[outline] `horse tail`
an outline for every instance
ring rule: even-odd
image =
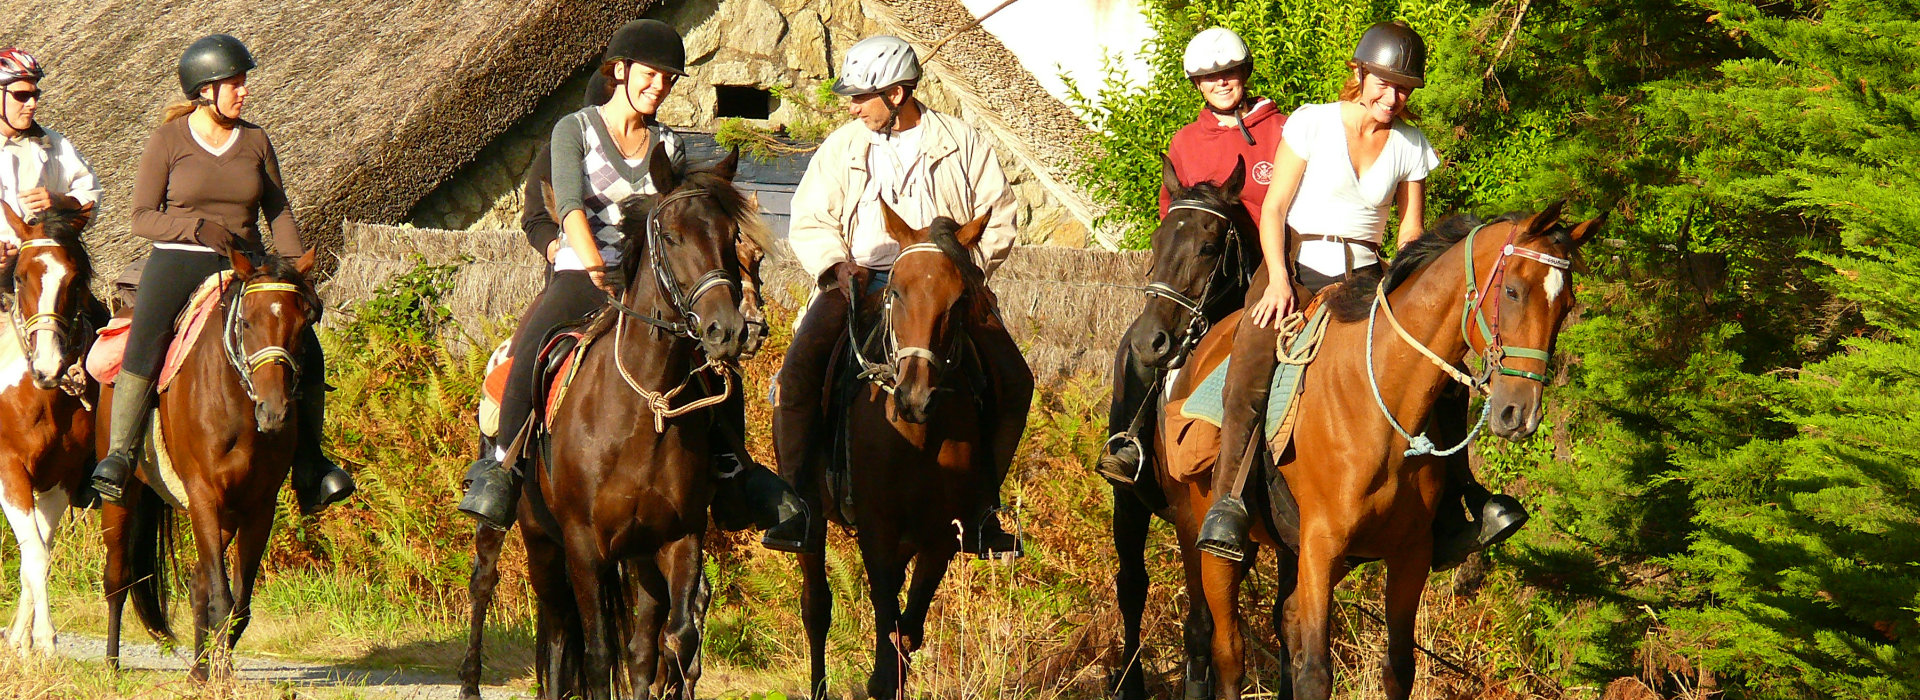
[[[605,634],[614,697],[629,697],[638,690],[626,687],[632,677],[626,643],[636,628],[645,628],[637,624],[637,616],[633,592],[640,584],[632,563],[622,561],[615,563],[604,578],[599,615]]]
[[[134,610],[151,635],[168,640],[174,639],[170,624],[170,604],[167,582],[171,574],[169,566],[176,535],[172,508],[154,492],[137,499],[131,510],[129,566],[132,581],[129,591]]]

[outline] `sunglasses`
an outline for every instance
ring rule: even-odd
[[[6,93],[15,101],[23,104],[32,101],[38,100],[44,93],[40,90],[7,90]]]

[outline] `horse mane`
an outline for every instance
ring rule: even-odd
[[[235,284],[229,284],[227,293],[229,303],[242,291],[248,282],[263,278],[267,278],[296,284],[300,288],[302,296],[309,309],[310,322],[317,323],[325,309],[314,287],[298,269],[293,261],[280,255],[267,254],[263,256],[255,256],[256,264],[253,273],[244,278],[239,278],[236,274]]]
[[[1495,223],[1524,220],[1527,215],[1522,212],[1510,212],[1485,221],[1472,214],[1456,213],[1445,217],[1395,255],[1383,273],[1359,274],[1333,288],[1326,302],[1334,318],[1343,322],[1360,321],[1368,315],[1377,287],[1384,284],[1389,294],[1414,273],[1440,257],[1477,228]]]
[[[56,209],[47,210],[41,221],[43,235],[59,243],[74,265],[76,288],[87,290],[90,296],[95,273],[93,262],[82,240],[82,233],[85,217],[81,211]],[[8,264],[0,268],[0,293],[14,294],[14,274],[20,257],[16,255]]]
[[[928,229],[928,242],[939,248],[960,272],[967,295],[973,298],[976,304],[981,303],[983,296],[975,292],[985,287],[985,274],[981,267],[976,263],[970,250],[957,239],[956,233],[962,225],[947,216],[935,217]]]

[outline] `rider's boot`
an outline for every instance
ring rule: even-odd
[[[811,441],[817,430],[821,411],[817,396],[811,400],[797,399],[784,391],[779,391],[773,417],[776,454],[781,480],[785,482],[781,499],[779,522],[763,539],[763,544],[773,549],[782,549],[767,541],[777,530],[782,544],[791,541],[792,531],[789,500],[799,504],[799,510],[810,519],[811,515],[799,494],[818,487],[810,453]],[[809,532],[803,526],[800,531],[802,545],[796,550],[781,550],[807,554],[817,554],[824,551],[825,532]]]
[[[315,383],[303,388],[299,400],[299,435],[292,467],[291,482],[302,515],[314,515],[330,505],[346,499],[358,489],[350,475],[326,456],[322,447],[327,386],[323,383]]]
[[[754,514],[755,525],[763,528],[762,545],[773,550],[792,553],[804,553],[808,541],[811,513],[805,502],[789,484],[771,471],[758,465],[748,465],[740,478],[748,510]]]
[[[154,398],[151,379],[123,371],[115,382],[115,389],[109,415],[109,454],[96,465],[90,480],[91,487],[105,503],[119,504],[123,502],[125,486],[133,471],[141,440],[145,439]]]
[[[1248,549],[1247,536],[1251,521],[1241,493],[1263,451],[1265,416],[1272,379],[1277,366],[1275,351],[1278,341],[1278,328],[1261,328],[1255,323],[1242,322],[1234,335],[1232,352],[1234,359],[1227,371],[1220,455],[1215,465],[1211,492],[1215,500],[1204,518],[1197,542],[1200,549],[1228,561],[1244,561]],[[1269,271],[1263,266],[1256,274],[1248,291],[1248,307],[1264,297]]]
[[[1137,480],[1141,470],[1142,459],[1141,444],[1138,438],[1130,431],[1123,431],[1110,436],[1103,454],[1097,462],[1096,470],[1099,475],[1113,483],[1122,486],[1132,486]]]
[[[1236,496],[1223,496],[1215,501],[1206,514],[1198,535],[1197,546],[1202,550],[1229,561],[1239,562],[1245,558],[1246,540],[1250,525],[1249,513],[1243,500]]]
[[[510,467],[502,464],[498,452],[483,457],[471,464],[467,474],[468,486],[457,508],[483,525],[498,530],[510,530],[515,520],[522,478],[517,465]]]

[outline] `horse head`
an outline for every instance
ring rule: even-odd
[[[1163,184],[1171,197],[1170,209],[1151,236],[1152,258],[1145,308],[1124,336],[1136,357],[1147,367],[1176,368],[1214,319],[1240,304],[1248,274],[1259,264],[1255,222],[1240,199],[1246,168],[1241,158],[1229,177],[1221,183],[1205,182],[1182,188],[1170,161],[1163,155]]]
[[[254,404],[257,427],[261,432],[274,432],[284,426],[299,377],[306,328],[318,320],[322,303],[305,277],[315,264],[315,251],[311,249],[292,264],[274,255],[257,266],[245,251],[236,250],[230,253],[230,262],[235,276],[228,292],[223,343],[230,365],[238,372],[241,385]]]
[[[622,205],[625,241],[623,264],[629,284],[622,302],[634,308],[644,304],[667,307],[661,316],[676,320],[682,335],[698,341],[709,361],[724,362],[739,359],[747,338],[741,307],[740,259],[736,238],[756,236],[762,228],[753,202],[731,184],[737,172],[738,150],[711,167],[681,175],[674,169],[663,144],[656,144],[649,158],[652,182],[660,195],[628,198]]]
[[[986,309],[985,275],[969,251],[981,237],[990,215],[983,215],[963,225],[947,217],[937,217],[926,229],[912,229],[889,207],[881,203],[887,232],[902,248],[891,269],[883,301],[884,315],[895,378],[893,412],[897,418],[916,424],[926,422],[932,411],[933,399],[946,371],[957,359],[963,324],[973,323]]]
[[[92,214],[91,208],[69,212],[55,211],[28,224],[9,207],[0,205],[18,243],[18,256],[8,271],[0,275],[0,285],[16,295],[9,309],[16,338],[27,354],[34,383],[41,389],[54,389],[71,363],[78,360],[81,342],[90,338],[90,331],[78,326],[85,321],[93,267],[80,237]]]
[[[1497,230],[1475,242],[1472,253],[1475,264],[1469,271],[1471,301],[1463,319],[1469,347],[1487,361],[1490,430],[1503,438],[1521,439],[1531,435],[1539,426],[1543,393],[1554,342],[1574,304],[1570,260],[1604,223],[1605,215],[1568,227],[1557,223],[1562,204],[1558,203],[1524,220],[1508,221],[1504,237]],[[1472,269],[1484,270],[1484,276],[1472,276]]]

